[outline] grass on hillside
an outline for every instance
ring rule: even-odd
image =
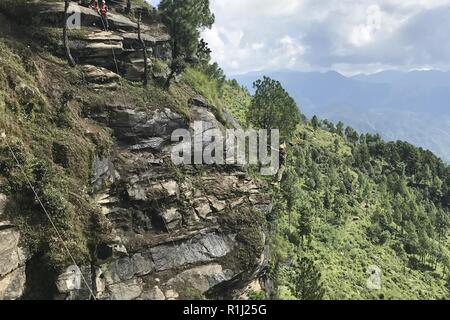
[[[225,123],[222,114],[224,111],[228,111],[242,124],[246,124],[246,111],[251,102],[251,97],[242,88],[234,86],[229,82],[219,83],[216,79],[212,79],[196,68],[188,67],[182,75],[184,81],[191,87],[206,98],[213,112],[221,122]]]

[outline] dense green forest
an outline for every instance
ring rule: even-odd
[[[285,263],[293,256],[299,259],[312,259],[322,274],[322,283],[326,298],[378,298],[382,299],[401,298],[419,299],[444,298],[447,293],[445,289],[446,275],[450,266],[447,235],[449,226],[448,211],[450,172],[448,167],[430,153],[414,147],[404,142],[384,142],[378,136],[356,134],[351,128],[344,129],[340,123],[335,127],[328,123],[322,125],[313,122],[301,124],[289,151],[285,174],[279,190],[275,190],[276,204],[275,211],[270,219],[272,230],[273,272],[281,287],[279,293],[287,297],[296,296],[290,273],[295,272],[296,261]],[[370,290],[366,289],[367,271],[373,265],[381,270],[381,290]]]

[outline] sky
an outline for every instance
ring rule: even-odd
[[[158,0],[145,0],[154,6],[157,7],[160,1]]]
[[[212,50],[212,59],[217,62],[229,76],[255,71],[293,70],[304,71],[325,71],[334,70],[346,75],[352,75],[360,73],[372,73],[384,70],[450,70],[450,0],[258,0],[209,0],[217,21],[212,29],[202,31],[202,35]],[[156,5],[158,1],[150,1]]]

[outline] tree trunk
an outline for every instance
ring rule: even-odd
[[[144,68],[143,83],[144,87],[147,87],[148,81],[148,69],[147,56],[147,52],[145,42],[142,38],[141,33],[141,14],[139,15],[138,26],[138,39],[142,46],[144,62]]]
[[[171,18],[168,18],[170,22],[171,45],[172,49],[172,63],[178,58],[178,50],[177,43],[175,35],[176,35],[176,25],[174,20],[173,17],[169,17]],[[166,89],[169,89],[172,78],[174,78],[176,72],[174,70],[174,66],[172,65],[171,68],[172,69],[170,74],[164,85]],[[173,8],[174,4],[172,0],[171,7],[172,8]]]
[[[63,43],[66,56],[68,62],[71,67],[74,67],[76,64],[71,54],[68,42],[68,26],[67,26],[69,15],[68,10],[70,5],[70,1],[69,0],[65,0],[65,13],[63,31]]]
[[[291,209],[289,209],[288,216],[288,224],[290,228],[291,225]]]
[[[171,82],[172,79],[175,78],[176,74],[175,69],[174,69],[175,67],[172,63],[171,70],[171,71],[164,85],[164,87],[167,91],[170,88]]]
[[[127,4],[125,12],[128,14],[131,12],[131,0],[127,0]]]

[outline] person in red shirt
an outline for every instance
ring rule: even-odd
[[[109,28],[109,26],[107,16],[108,9],[106,4],[106,0],[102,0],[102,4],[99,10],[103,23],[106,32]]]

